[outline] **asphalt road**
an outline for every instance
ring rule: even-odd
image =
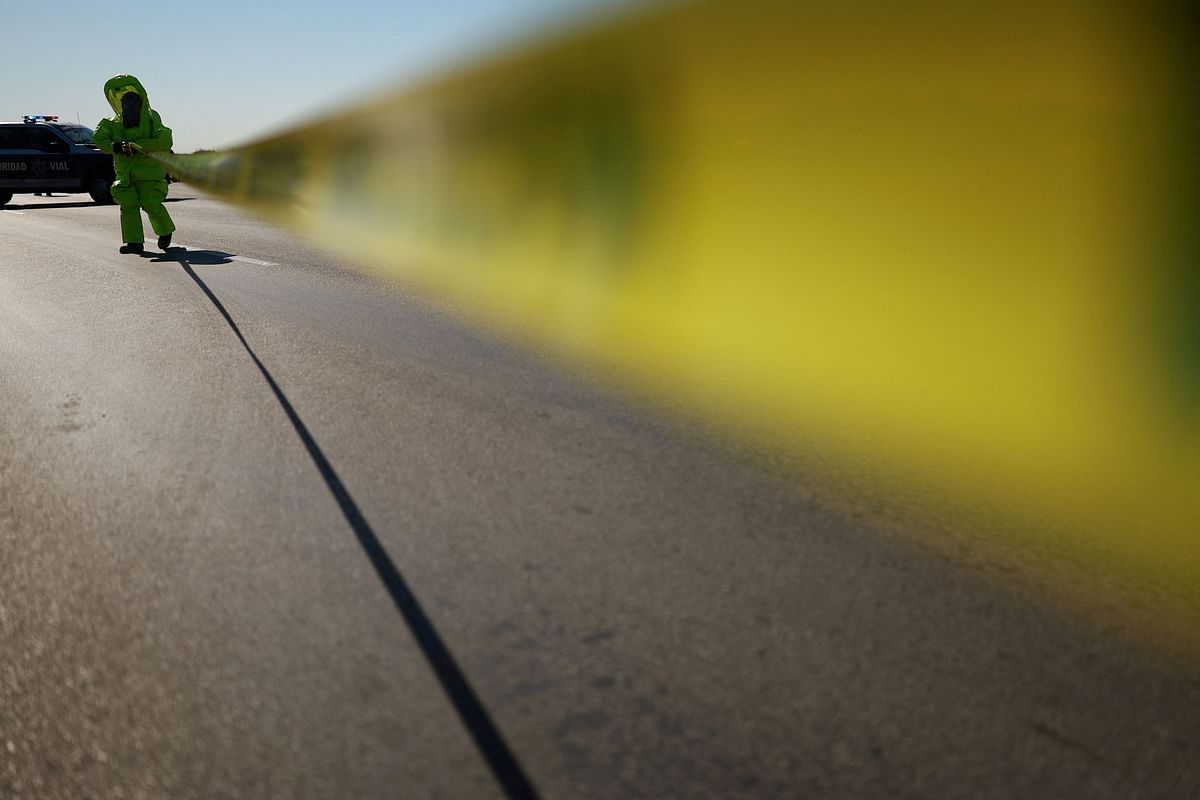
[[[523,771],[545,798],[1186,798],[1200,796],[1200,683],[1195,672],[1074,619],[989,573],[867,524],[791,479],[475,333],[400,292],[345,273],[333,258],[177,186],[171,208],[185,252],[120,256],[116,208],[85,204],[86,196],[20,199],[0,213],[0,798],[484,798],[505,796],[488,764]]]

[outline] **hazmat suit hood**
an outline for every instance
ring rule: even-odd
[[[140,95],[142,99],[142,113],[147,115],[151,107],[147,92],[137,78],[131,75],[124,74],[112,77],[104,84],[104,94],[115,114],[122,115],[122,97],[132,91]]]

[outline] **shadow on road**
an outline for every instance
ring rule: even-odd
[[[80,201],[41,203],[29,203],[19,204],[10,202],[2,207],[6,209],[26,211],[33,211],[47,209],[87,208],[99,206],[116,206],[112,203],[100,204],[90,201]],[[184,202],[196,199],[192,197],[166,198],[163,203],[171,203]]]
[[[189,250],[183,247],[169,247],[165,253],[142,252],[142,257],[156,263],[169,262],[181,263],[185,266],[192,265],[208,266],[229,264],[233,262],[234,254],[216,250]]]
[[[285,394],[244,337],[237,324],[218,298],[192,268],[207,262],[195,259],[201,255],[229,257],[217,251],[188,251],[183,248],[171,248],[160,261],[177,261],[222,316],[268,385],[339,507],[345,519],[409,629],[443,689],[507,797],[511,800],[536,800],[538,795],[530,780],[428,616],[307,427]]]

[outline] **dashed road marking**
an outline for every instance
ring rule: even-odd
[[[239,261],[261,266],[278,266],[278,264],[274,262],[265,261],[238,255],[231,256],[232,260]]]

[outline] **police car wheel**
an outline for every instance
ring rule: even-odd
[[[13,194],[10,192],[0,192],[0,206],[6,205],[12,198]]]
[[[111,204],[113,201],[111,194],[111,182],[104,178],[99,178],[94,180],[89,189],[89,193],[94,202],[98,204]]]

